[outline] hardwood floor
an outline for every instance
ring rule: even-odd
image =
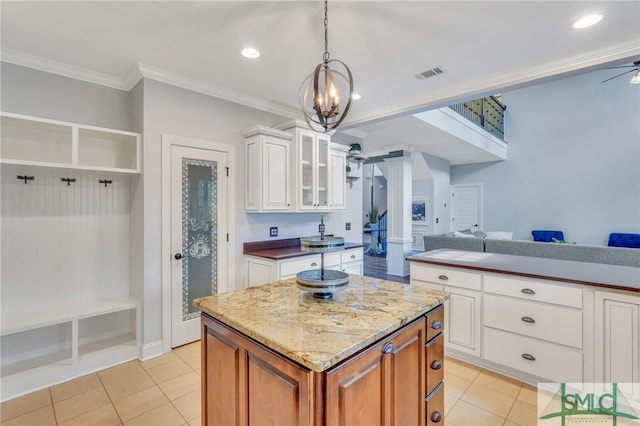
[[[371,256],[365,254],[363,263],[364,275],[376,278],[392,281],[400,282],[408,284],[410,281],[410,276],[408,275],[404,277],[393,275],[387,273],[387,262],[386,258],[381,257]]]

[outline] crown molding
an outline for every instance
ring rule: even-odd
[[[301,115],[300,111],[297,109],[267,101],[257,98],[205,83],[199,80],[190,78],[142,63],[137,64],[141,77],[175,86],[239,104],[254,108],[260,110],[288,117],[297,117]]]
[[[116,77],[37,56],[7,48],[1,48],[0,53],[1,61],[87,82],[126,91],[130,91],[142,78],[146,78],[200,93],[267,112],[291,118],[301,117],[301,113],[298,109],[249,96],[209,84],[139,62],[135,64],[123,78]]]
[[[121,90],[128,90],[122,79],[106,74],[67,64],[22,52],[6,48],[1,48],[0,53],[1,61],[13,64],[79,80]]]

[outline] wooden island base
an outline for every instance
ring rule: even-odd
[[[203,312],[202,317],[202,402],[203,425],[345,425],[422,425],[443,424],[444,386],[442,381],[444,372],[443,339],[444,313],[443,306],[439,305],[427,313],[339,363],[321,372],[313,371],[258,343]]]

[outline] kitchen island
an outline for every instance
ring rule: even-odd
[[[442,304],[446,297],[444,293],[373,278],[350,275],[349,287],[335,293],[332,300],[317,299],[297,288],[295,278],[234,292],[199,299],[194,302],[202,311],[202,331],[203,423],[214,425],[284,424],[288,425],[429,424],[442,421],[444,394],[442,380],[444,367],[442,339],[444,324]]]

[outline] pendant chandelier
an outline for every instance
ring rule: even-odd
[[[302,83],[299,92],[299,102],[306,122],[312,130],[326,133],[335,131],[348,113],[351,106],[353,90],[353,81],[351,72],[345,63],[336,59],[331,59],[328,50],[328,13],[327,0],[324,1],[324,49],[323,62],[317,65],[314,72],[307,77]],[[341,111],[341,100],[344,106]],[[331,64],[335,69],[329,68]]]

